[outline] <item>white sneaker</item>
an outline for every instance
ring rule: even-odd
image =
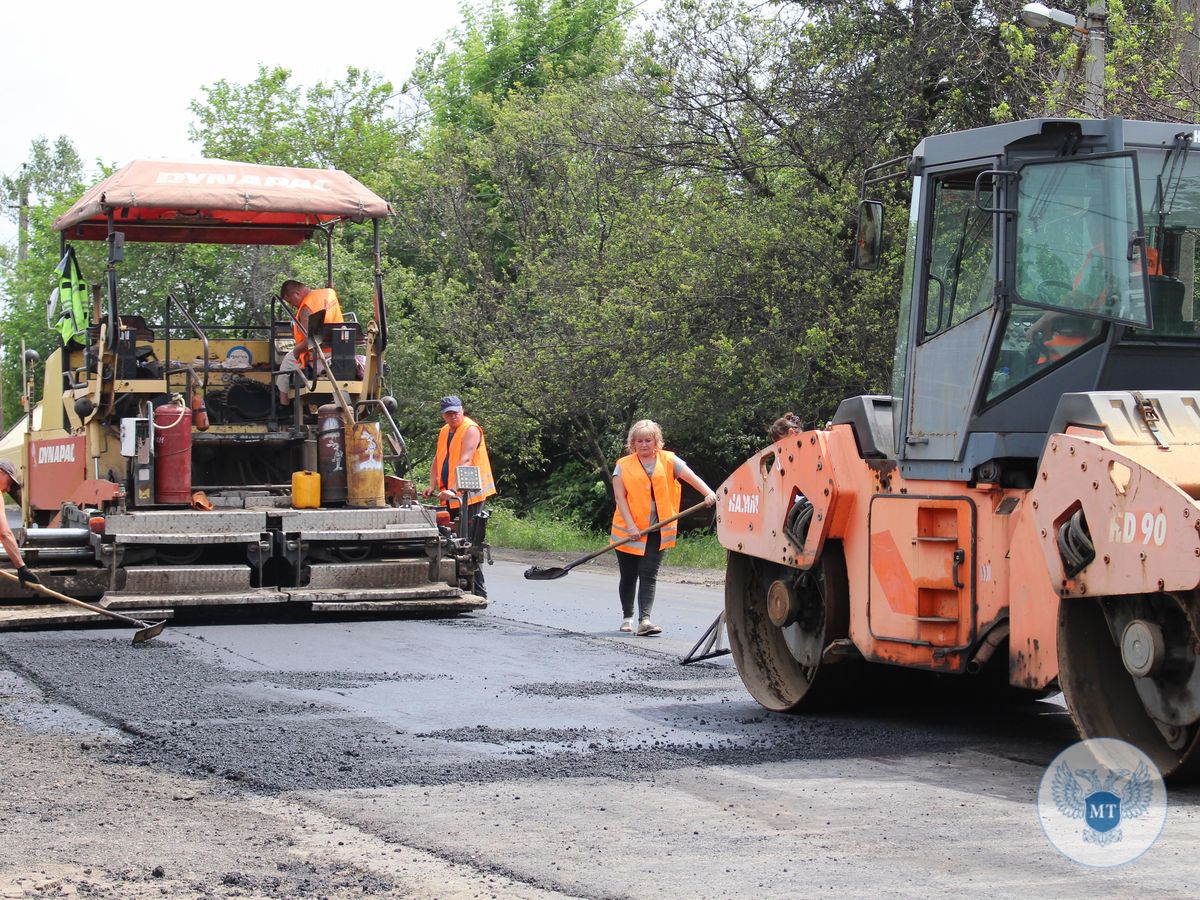
[[[625,633],[633,633],[633,618],[624,618],[619,628],[619,631]]]
[[[661,634],[662,630],[660,627],[654,624],[647,618],[640,621],[637,632],[638,636],[651,636]]]

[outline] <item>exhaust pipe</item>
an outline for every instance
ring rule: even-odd
[[[967,664],[966,671],[970,674],[978,674],[990,659],[1000,644],[1008,637],[1010,629],[1009,624],[1006,620],[992,629],[985,638],[974,655]]]

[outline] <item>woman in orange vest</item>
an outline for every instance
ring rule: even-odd
[[[478,546],[484,541],[486,528],[485,501],[497,493],[483,430],[474,420],[464,415],[461,398],[451,395],[440,400],[441,413],[445,423],[439,432],[430,473],[430,486],[423,494],[427,497],[438,496],[439,501],[450,509],[453,517],[457,515],[460,502],[457,492],[457,466],[477,466],[480,474],[481,490],[472,494],[468,500],[473,524],[470,539]],[[487,598],[482,566],[476,562],[474,576],[474,593],[480,597]]]
[[[681,481],[685,481],[702,495],[707,506],[715,506],[717,497],[704,481],[690,469],[684,460],[665,450],[661,427],[651,420],[642,420],[635,423],[628,433],[626,447],[629,453],[617,461],[613,474],[613,488],[616,505],[611,532],[613,542],[632,536],[636,539],[617,548],[620,573],[619,592],[623,618],[619,631],[633,632],[634,599],[636,594],[639,618],[637,634],[643,636],[659,635],[662,629],[650,620],[662,552],[676,544],[677,523],[673,522],[660,529],[647,533],[650,526],[675,516],[680,510]]]

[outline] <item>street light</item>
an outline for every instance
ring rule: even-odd
[[[1023,21],[1030,26],[1037,28],[1043,28],[1053,24],[1074,29],[1077,27],[1077,18],[1072,14],[1051,8],[1042,3],[1028,3],[1022,9],[1020,14]]]
[[[1027,24],[1038,29],[1054,25],[1070,28],[1085,35],[1088,43],[1088,52],[1085,76],[1084,107],[1087,114],[1097,118],[1103,116],[1106,31],[1107,10],[1105,0],[1098,0],[1089,4],[1084,15],[1077,18],[1073,14],[1052,8],[1042,3],[1028,3],[1021,9],[1021,18]]]

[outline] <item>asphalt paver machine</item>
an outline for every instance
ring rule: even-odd
[[[728,552],[725,613],[731,649],[746,688],[768,710],[790,711],[850,701],[863,671],[878,676],[897,666],[969,677],[1006,662],[1009,685],[1042,692],[1060,688],[1081,736],[1121,738],[1146,751],[1165,775],[1193,779],[1200,769],[1200,309],[1196,292],[1200,222],[1200,132],[1189,126],[1110,119],[1102,121],[1043,119],[925,138],[911,155],[864,176],[856,261],[861,269],[878,265],[883,207],[868,195],[889,173],[912,178],[912,194],[891,395],[847,398],[826,427],[783,438],[746,461],[721,485],[717,535]]]
[[[471,592],[469,545],[438,523],[433,511],[418,504],[410,482],[404,481],[405,446],[383,387],[383,356],[388,340],[380,264],[380,223],[391,213],[387,203],[344,172],[195,160],[133,162],[92,188],[54,224],[62,236],[64,291],[87,290],[90,313],[43,363],[41,398],[0,443],[0,452],[23,474],[24,555],[45,583],[69,595],[159,618],[193,607],[297,608],[306,611],[455,613],[487,605]],[[288,378],[286,405],[276,387],[281,365],[295,340],[291,307],[277,297],[258,299],[259,320],[215,325],[177,299],[169,283],[151,301],[160,313],[156,321],[122,312],[117,274],[129,244],[144,242],[288,247],[325,238],[327,287],[334,287],[333,234],[336,227],[374,228],[373,307],[368,321],[323,322],[321,312],[309,319],[311,364],[305,378]],[[0,583],[0,629],[96,619],[69,606],[46,606],[7,581]],[[105,284],[71,287],[72,247],[78,241],[107,241]]]

